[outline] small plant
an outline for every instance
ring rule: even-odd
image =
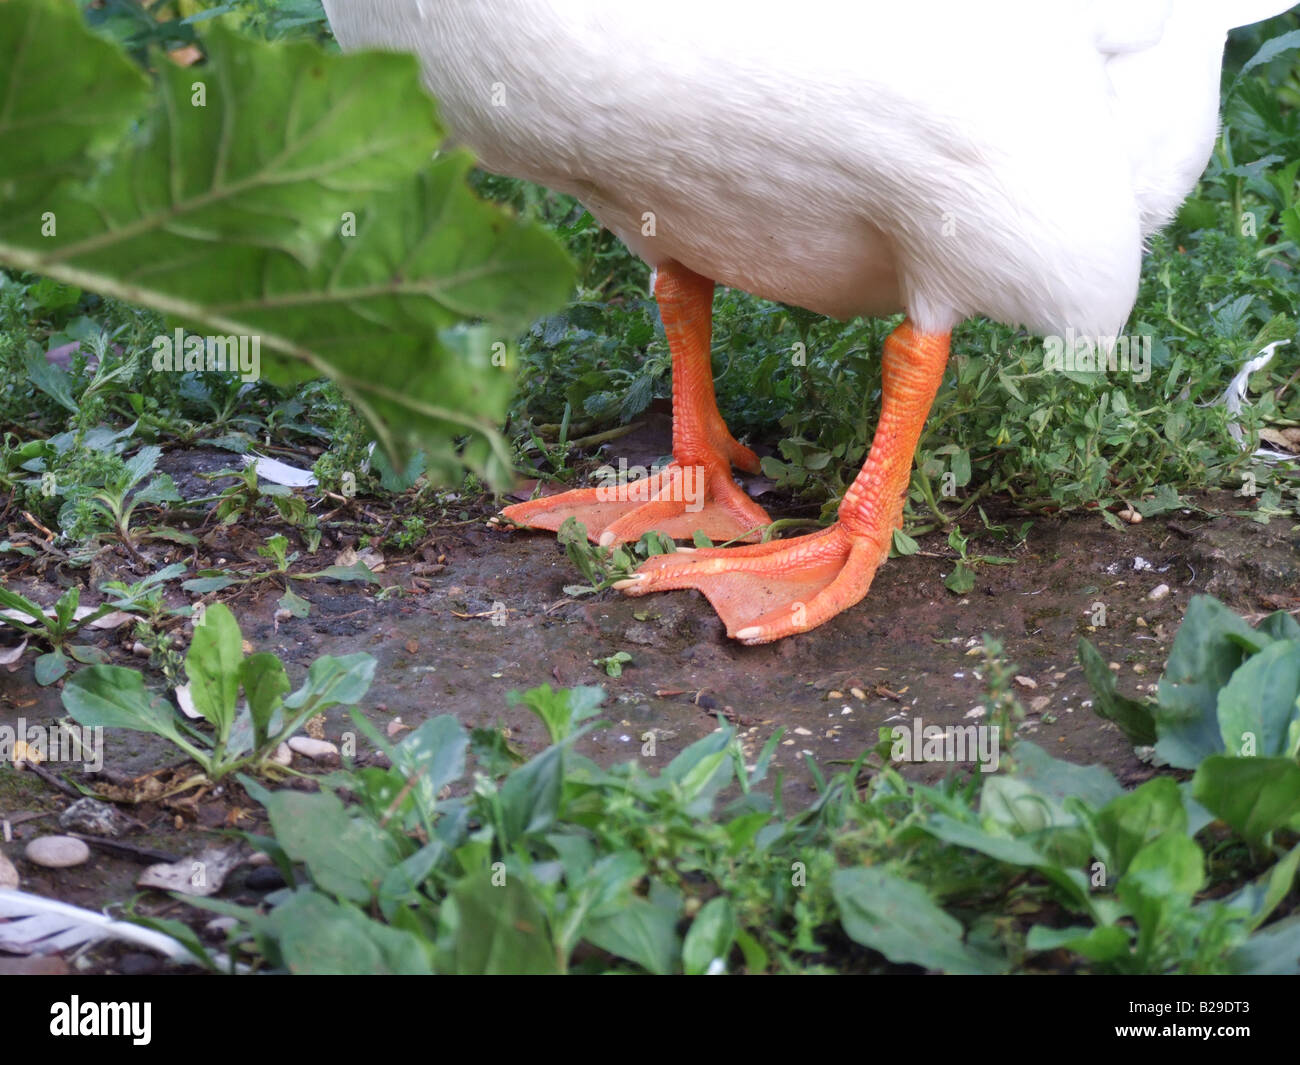
[[[1300,622],[1279,610],[1252,627],[1212,596],[1195,596],[1176,635],[1155,702],[1140,702],[1120,695],[1101,655],[1085,640],[1080,640],[1080,657],[1095,694],[1095,712],[1115,722],[1134,743],[1146,748],[1158,763],[1195,771],[1190,790],[1198,802],[1237,831],[1258,854],[1267,851],[1278,831],[1300,832]]]
[[[164,601],[165,586],[167,582],[183,575],[187,567],[183,564],[178,563],[169,565],[137,582],[129,584],[119,580],[108,581],[99,586],[108,606],[113,609],[141,615],[148,624],[155,624],[165,617],[189,617],[192,612],[192,607],[168,608]]]
[[[616,545],[611,548],[600,547],[590,542],[584,525],[575,518],[567,518],[557,533],[558,542],[563,546],[570,561],[590,585],[566,585],[563,592],[570,596],[582,596],[611,588],[613,584],[630,576],[644,558],[676,551],[672,539],[652,531],[643,535],[635,546]]]
[[[410,515],[404,519],[400,530],[389,537],[388,542],[400,550],[409,550],[421,543],[428,534],[427,524],[423,518],[418,515]]]
[[[244,655],[242,634],[231,612],[221,603],[207,608],[195,631],[185,662],[190,697],[196,710],[211,728],[210,734],[192,726],[163,698],[147,690],[140,671],[105,665],[90,667],[69,681],[62,694],[63,705],[74,720],[86,727],[116,727],[151,733],[169,740],[197,763],[209,780],[216,782],[235,770],[265,770],[279,745],[297,732],[307,720],[333,705],[355,703],[363,697],[372,680],[376,661],[366,654],[318,658],[309,668],[306,681],[293,693],[284,666],[276,656],[266,652]]]
[[[294,591],[291,580],[312,580],[324,578],[348,582],[361,582],[379,584],[378,579],[364,562],[358,561],[348,566],[332,565],[318,571],[304,572],[290,572],[290,567],[300,557],[298,552],[289,552],[287,538],[277,533],[269,538],[265,544],[257,549],[258,554],[272,562],[275,568],[236,575],[231,572],[219,569],[201,569],[194,578],[182,583],[183,590],[196,594],[206,594],[237,586],[245,586],[268,580],[278,581],[285,589],[279,605],[297,617],[309,616],[310,604]]]
[[[1015,559],[1003,556],[971,556],[967,554],[968,537],[962,534],[959,528],[955,527],[950,530],[948,540],[949,547],[958,553],[959,557],[952,572],[944,579],[944,586],[957,595],[967,595],[975,586],[975,566],[981,564],[1004,565],[1014,565]]]
[[[593,660],[593,664],[603,668],[609,677],[616,678],[621,676],[624,666],[632,664],[633,660],[631,655],[624,651],[619,651],[609,656]]]
[[[79,606],[80,592],[76,587],[68,588],[50,611],[43,608],[10,589],[0,586],[0,624],[6,624],[23,632],[30,638],[39,639],[51,645],[51,650],[36,659],[34,668],[36,681],[42,685],[52,684],[66,674],[69,668],[68,656],[84,663],[103,662],[103,653],[93,646],[72,644],[68,642],[79,630],[109,613],[113,609],[110,603],[96,608],[83,608]]]
[[[115,535],[133,557],[142,562],[132,539],[130,525],[135,509],[142,504],[159,505],[182,501],[169,475],[161,474],[153,478],[145,487],[135,490],[137,485],[153,471],[162,450],[154,445],[142,449],[131,459],[126,461],[123,473],[91,495],[91,506],[108,520]]]
[[[305,501],[295,495],[288,486],[260,482],[256,463],[251,463],[240,470],[228,469],[201,475],[210,480],[232,477],[237,480],[221,492],[217,499],[215,514],[220,523],[229,525],[254,518],[259,509],[273,508],[283,520],[294,526],[304,526],[308,515]]]

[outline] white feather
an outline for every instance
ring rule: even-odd
[[[178,940],[157,931],[114,919],[73,905],[15,890],[0,890],[0,917],[8,920],[0,920],[0,949],[15,953],[52,954],[104,939],[120,940],[154,951],[179,964],[207,965]]]

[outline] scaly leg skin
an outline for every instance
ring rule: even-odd
[[[672,356],[673,378],[673,462],[661,472],[636,481],[568,492],[506,507],[502,516],[524,526],[555,531],[570,516],[585,524],[590,539],[602,545],[638,540],[646,531],[654,530],[676,539],[690,539],[698,529],[714,540],[759,539],[756,530],[772,520],[732,479],[731,466],[753,473],[759,472],[758,456],[732,438],[717,408],[711,368],[711,322],[714,282],[672,262],[660,267],[655,290]]]
[[[943,377],[949,350],[949,334],[921,334],[908,320],[892,333],[884,346],[882,412],[864,468],[843,497],[835,524],[814,534],[756,545],[656,556],[644,563],[633,577],[614,585],[632,595],[691,587],[703,592],[726,624],[728,635],[746,644],[761,644],[814,628],[861,600],[867,593],[878,566],[887,557],[894,529],[900,528],[913,455],[926,418]]]

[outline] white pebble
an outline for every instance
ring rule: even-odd
[[[0,852],[0,890],[12,890],[19,888],[19,878],[17,870],[4,854]]]
[[[26,846],[24,853],[26,858],[35,864],[48,868],[62,868],[82,865],[90,859],[90,850],[86,843],[79,839],[69,836],[43,836],[33,840]]]
[[[338,749],[336,745],[328,741],[315,739],[304,736],[294,736],[287,741],[290,749],[295,752],[313,760],[317,760],[338,754]]]
[[[1150,600],[1157,601],[1162,599],[1169,595],[1171,590],[1167,584],[1162,583],[1154,588],[1149,594],[1147,598]]]

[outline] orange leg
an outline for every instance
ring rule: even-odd
[[[882,412],[864,468],[841,500],[837,523],[815,533],[783,541],[724,549],[713,549],[651,557],[632,578],[615,585],[633,595],[680,588],[696,588],[705,594],[726,624],[729,635],[747,644],[761,644],[816,627],[864,598],[879,565],[889,553],[893,530],[900,527],[914,450],[943,376],[949,350],[949,334],[921,334],[906,320],[887,340],[884,348]]]
[[[506,507],[503,516],[521,525],[556,531],[568,517],[575,517],[586,526],[590,539],[603,545],[638,540],[646,531],[655,530],[674,538],[690,539],[698,529],[714,540],[758,539],[757,529],[772,520],[732,479],[731,466],[757,474],[759,459],[731,436],[717,408],[711,368],[711,322],[714,282],[672,261],[659,269],[655,290],[672,356],[673,380],[673,462],[657,474],[631,482],[569,492]]]

